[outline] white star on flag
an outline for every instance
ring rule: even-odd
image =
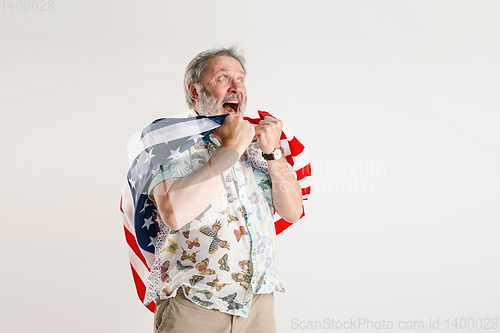
[[[146,158],[144,162],[144,163],[149,162],[150,162],[153,157],[155,156],[151,151],[149,152],[146,151],[145,154],[146,154]]]
[[[149,230],[150,225],[154,224],[156,222],[152,221],[153,217],[151,217],[147,219],[144,219],[144,226],[143,224],[142,228],[146,227]]]
[[[196,134],[191,136],[190,136],[189,140],[194,140],[192,141],[197,142],[198,139],[204,137],[199,133]]]
[[[174,150],[170,150],[171,156],[172,157],[174,157],[178,155],[179,153],[180,155],[180,147],[178,147],[178,148]]]
[[[154,246],[156,242],[157,236],[153,237],[150,237],[151,241],[148,245],[148,246],[152,246],[150,245]]]
[[[142,210],[139,212],[144,212],[145,211],[145,207],[146,209],[149,205],[146,201],[145,203]]]

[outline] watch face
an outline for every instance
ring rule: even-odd
[[[281,157],[281,151],[278,147],[277,149],[275,149],[273,153],[274,157],[275,160],[279,160]]]

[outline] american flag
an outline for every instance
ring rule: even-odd
[[[128,146],[128,153],[130,166],[127,177],[127,181],[123,189],[120,202],[120,209],[123,214],[124,231],[128,249],[132,273],[139,298],[143,303],[146,290],[146,282],[155,259],[154,255],[156,239],[159,229],[160,220],[155,203],[148,198],[147,191],[151,181],[158,171],[160,166],[171,160],[212,132],[223,123],[227,115],[209,117],[171,118],[158,119],[130,139]],[[310,162],[304,147],[288,129],[283,125],[280,143],[287,161],[293,168],[302,191],[303,199],[307,200],[310,194],[311,170]],[[280,233],[292,224],[275,214],[276,219],[275,224],[276,234]],[[266,116],[273,116],[265,111],[258,111],[259,118],[244,118],[255,125]],[[152,302],[145,306],[153,312],[156,304]]]

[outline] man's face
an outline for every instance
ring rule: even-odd
[[[246,104],[245,74],[239,62],[235,59],[229,56],[218,56],[208,61],[208,67],[205,71],[202,78],[202,86],[199,92],[199,114],[209,116],[227,114],[231,114],[240,116],[244,115]]]

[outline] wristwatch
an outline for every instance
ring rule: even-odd
[[[279,160],[281,159],[283,154],[282,153],[281,147],[279,148],[275,148],[273,152],[269,154],[263,153],[262,154],[263,158],[266,160]]]

